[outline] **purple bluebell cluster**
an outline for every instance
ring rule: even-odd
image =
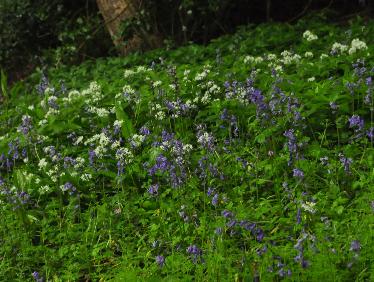
[[[69,192],[70,195],[74,194],[77,190],[75,186],[70,182],[67,182],[62,186],[61,190],[64,192]]]
[[[193,262],[196,263],[200,260],[203,253],[202,250],[195,245],[191,245],[187,247],[186,252],[190,255]]]
[[[339,154],[340,161],[344,168],[344,170],[346,173],[350,173],[350,167],[353,162],[354,161],[350,158],[345,157],[343,154]]]
[[[353,115],[353,116],[349,118],[349,126],[350,128],[354,128],[357,131],[361,131],[364,127],[364,121],[361,117],[357,115]]]
[[[165,264],[165,257],[161,255],[157,255],[159,256],[156,256],[156,263],[161,267],[163,267]]]
[[[32,275],[33,277],[36,282],[44,282],[44,278],[40,276],[39,272],[35,271],[32,273]]]
[[[148,193],[152,196],[157,196],[158,194],[159,184],[153,184],[155,185],[151,185],[148,189]]]
[[[297,168],[293,169],[293,176],[300,179],[304,178],[304,172],[301,170]]]

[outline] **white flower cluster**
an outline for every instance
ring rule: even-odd
[[[155,118],[158,120],[163,120],[166,116],[165,112],[163,111],[163,107],[159,104],[155,103],[157,104],[150,104],[151,111],[154,112],[155,112]]]
[[[102,91],[101,90],[101,86],[95,81],[94,81],[90,83],[89,88],[86,89],[81,92],[81,96],[82,94],[85,98],[87,102],[87,104],[91,104],[99,102],[103,97]]]
[[[52,181],[56,183],[57,182],[58,166],[56,165],[48,171],[46,173],[50,178]],[[66,173],[62,173],[61,176],[62,176]]]
[[[269,61],[276,61],[277,59],[277,58],[276,54],[269,53],[268,55],[267,53],[266,59]]]
[[[313,41],[318,39],[318,36],[312,33],[311,31],[307,30],[303,33],[303,38],[304,38],[308,41]]]
[[[135,102],[137,105],[140,101],[139,97],[136,96],[136,91],[129,85],[124,85],[121,93],[116,94],[115,99],[118,100],[122,99],[126,101],[127,102]]]
[[[53,162],[57,162],[59,158],[59,156],[58,155],[53,152],[55,152],[55,148],[52,146],[48,146],[43,149],[43,150],[45,154],[53,155],[52,156],[52,160]]]
[[[111,112],[104,108],[93,107],[95,106],[91,106],[86,110],[90,113],[96,114],[99,117],[107,117],[110,113]]]
[[[307,58],[313,58],[313,56],[314,56],[312,52],[308,51],[306,53],[305,51],[304,57]]]
[[[282,57],[280,60],[280,61],[286,65],[288,65],[294,63],[298,63],[300,61],[301,57],[300,55],[291,53],[291,52],[286,50],[281,53]]]
[[[192,151],[193,150],[193,146],[190,144],[183,144],[183,148],[181,153],[184,155],[185,155]],[[179,151],[173,146],[171,146],[171,152],[174,153],[179,153]]]
[[[244,59],[244,63],[246,64],[250,64],[248,63],[253,64],[251,63],[257,64],[262,63],[264,59],[263,58],[258,56],[259,57],[254,57],[250,55],[247,55]]]
[[[368,48],[365,42],[361,41],[357,38],[352,40],[350,48],[348,51],[348,52],[350,55],[355,53],[360,50],[367,50]]]
[[[83,167],[85,163],[85,159],[81,157],[78,157],[74,160],[76,160],[76,164],[74,166],[75,169],[79,169]]]
[[[131,69],[125,70],[124,73],[124,78],[129,78],[129,77],[134,75],[138,73],[142,73],[147,72],[152,70],[149,68],[147,68],[143,66],[138,66],[135,70]]]
[[[42,185],[39,189],[40,194],[42,195],[47,193],[53,190],[52,189],[50,186],[46,185],[43,186]]]
[[[38,164],[39,170],[43,170],[47,167],[48,163],[45,158],[44,158],[40,159],[40,160]]]
[[[337,42],[335,42],[332,46],[331,51],[333,54],[337,54],[337,53],[341,54],[347,51],[348,50],[348,46]]]
[[[130,142],[130,144],[134,147],[138,147],[143,143],[146,138],[146,136],[144,135],[135,134],[131,137]]]
[[[107,151],[107,147],[109,143],[111,143],[110,139],[104,134],[106,133],[101,133],[93,136],[86,141],[85,142],[84,144],[86,145],[91,144],[96,144],[97,146],[94,150],[95,153],[98,158],[102,158],[103,156]]]
[[[211,66],[209,65],[205,65],[202,72],[201,73],[197,73],[195,77],[195,81],[202,81],[207,77],[211,70],[210,71]]]
[[[185,69],[187,70],[184,70],[183,75],[183,79],[184,81],[188,81],[189,79],[189,75],[191,71],[189,69]]]
[[[198,142],[199,143],[204,146],[205,145],[213,142],[214,141],[214,137],[210,134],[207,132],[201,132],[203,133],[199,135],[197,140]]]
[[[83,141],[84,137],[83,136],[79,136],[75,141],[73,144],[73,145],[77,146],[78,145]]]
[[[134,157],[131,151],[127,148],[121,148],[117,150],[116,155],[116,159],[120,161],[124,164],[130,164]]]
[[[301,207],[306,211],[313,214],[316,212],[316,209],[313,207],[317,204],[313,202],[304,202],[306,203],[302,203]]]
[[[309,82],[314,82],[315,81],[315,77],[311,77],[306,80]]]
[[[71,103],[84,96],[77,90],[72,90],[68,93],[68,97],[66,97],[62,98],[63,101],[69,103]]]
[[[77,90],[72,90],[69,92],[67,97],[62,98],[63,101],[70,104],[76,102],[76,100],[80,99],[84,99],[84,100],[88,105],[92,105],[95,103],[99,102],[104,97],[102,93],[101,87],[96,81],[92,81],[94,82],[91,82],[88,88],[83,90],[80,92]]]
[[[92,175],[88,173],[85,173],[81,175],[80,178],[81,180],[86,182],[92,179]]]
[[[57,115],[61,112],[56,108],[49,106],[55,104],[57,105],[57,97],[52,95],[53,96],[48,97],[47,102],[47,105],[45,100],[43,100],[40,103],[40,104],[43,109],[48,109],[47,113],[45,114],[45,118],[47,118],[52,115]]]
[[[221,89],[221,88],[212,81],[208,81],[204,86],[201,86],[206,89],[203,96],[201,98],[201,102],[204,104],[208,104],[210,103],[212,98],[211,95],[212,95],[220,93]],[[199,101],[199,97],[197,97],[193,100],[195,103]]]
[[[268,67],[271,69],[273,69],[278,73],[282,73],[283,71],[283,67],[275,62],[272,61],[268,63]]]
[[[152,83],[152,87],[155,88],[156,88],[162,85],[162,81],[158,80],[159,81],[155,81]]]
[[[115,120],[113,124],[113,127],[118,128],[122,128],[123,120]]]

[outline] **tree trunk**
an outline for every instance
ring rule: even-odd
[[[105,24],[120,55],[126,55],[133,51],[138,50],[143,46],[144,40],[138,35],[136,35],[132,38],[126,39],[126,44],[124,44],[124,38],[120,34],[120,28],[121,22],[127,19],[131,19],[132,17],[136,16],[136,9],[139,5],[139,0],[97,0],[98,7],[104,19]]]

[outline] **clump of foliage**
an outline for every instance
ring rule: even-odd
[[[2,223],[0,227],[0,280],[23,281],[62,281],[93,280],[134,281],[280,281],[345,281],[374,279],[372,221],[374,209],[373,172],[373,125],[374,23],[357,21],[343,28],[316,21],[300,21],[296,26],[269,24],[241,30],[234,35],[221,38],[204,47],[192,45],[169,52],[159,50],[141,55],[88,62],[79,67],[63,68],[31,77],[29,81],[41,80],[33,90],[25,84],[15,84],[0,107],[0,191]]]

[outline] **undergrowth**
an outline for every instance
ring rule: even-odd
[[[300,21],[297,25],[271,24],[242,28],[235,34],[217,39],[206,47],[191,45],[171,51],[159,50],[123,58],[98,59],[79,66],[40,71],[9,89],[2,78],[3,93],[7,94],[0,106],[0,168],[1,214],[0,237],[0,280],[7,281],[321,281],[374,281],[373,254],[374,171],[373,166],[373,123],[374,23],[357,20],[346,26],[335,26],[316,21]]]

